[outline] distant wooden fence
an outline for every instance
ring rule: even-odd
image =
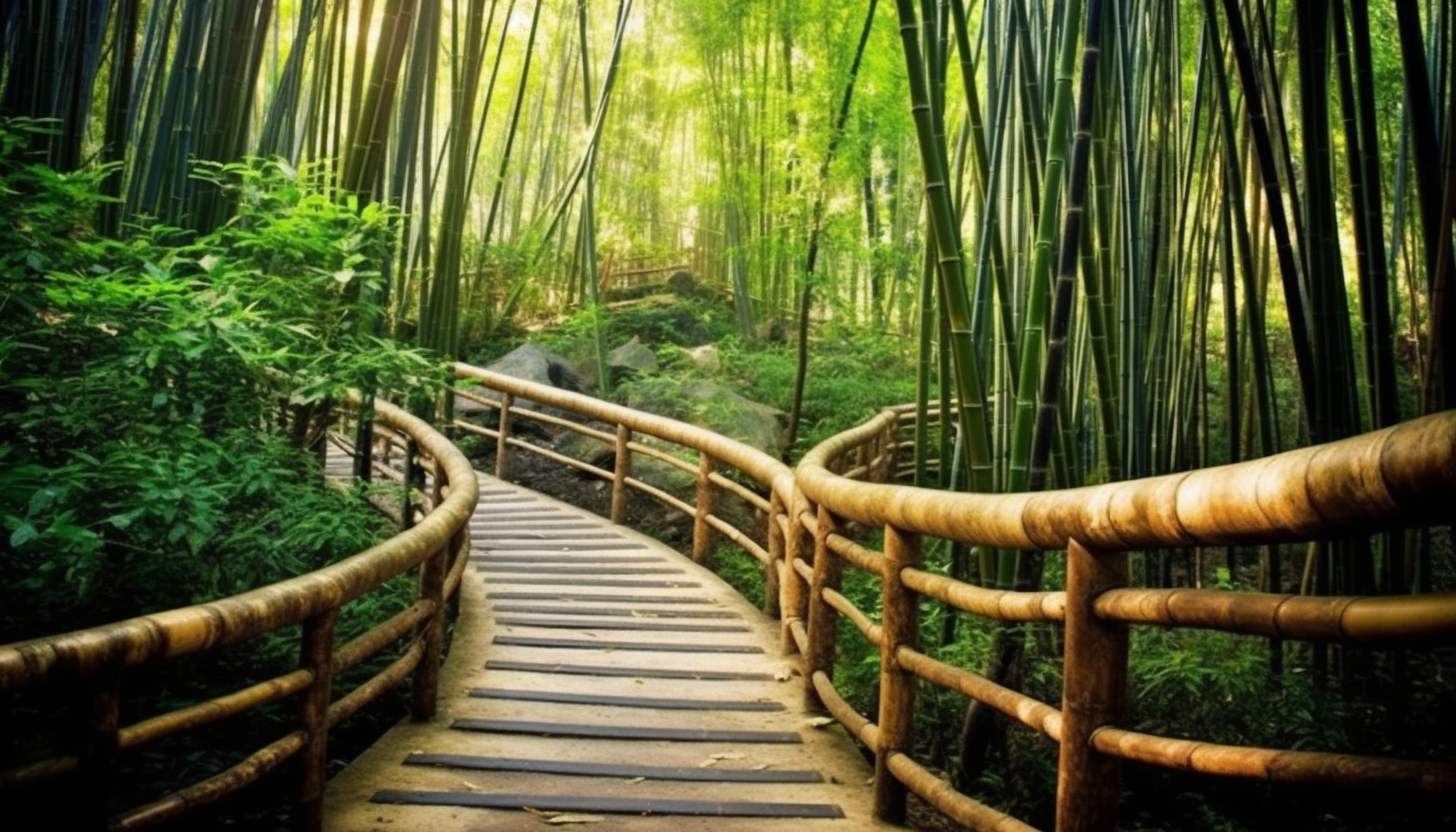
[[[476,504],[478,485],[470,463],[450,442],[419,419],[380,401],[375,407],[376,471],[401,483],[404,500],[395,510],[409,527],[387,541],[329,567],[244,594],[71,633],[0,646],[0,699],[8,708],[26,696],[75,698],[73,736],[65,752],[0,771],[0,829],[132,830],[163,822],[238,791],[288,761],[295,761],[295,822],[300,830],[320,829],[329,731],[389,689],[413,676],[413,717],[424,721],[434,715],[446,604],[458,587],[469,555],[468,522]],[[259,737],[260,747],[228,769],[151,802],[113,812],[110,805],[127,800],[112,787],[123,756],[151,743],[290,698],[298,705],[296,724],[276,737]],[[145,668],[210,652],[295,625],[302,625],[299,668],[273,679],[241,680],[236,691],[166,713],[140,716],[121,713],[119,705],[130,678]],[[410,570],[419,572],[419,596],[413,605],[345,645],[335,645],[334,629],[341,607]],[[397,658],[377,675],[349,692],[334,691],[334,677],[398,642],[404,644]],[[69,776],[60,805],[37,805],[32,798],[38,783]],[[387,465],[390,459],[404,463],[398,472]]]
[[[1197,627],[1251,635],[1396,647],[1456,641],[1456,594],[1355,598],[1126,587],[1128,550],[1311,540],[1456,520],[1456,411],[1355,438],[1230,466],[1074,490],[1002,495],[952,493],[890,484],[899,470],[897,447],[909,410],[893,409],[814,448],[794,472],[767,455],[703,429],[459,364],[456,376],[471,383],[457,394],[498,408],[493,426],[457,421],[456,427],[495,439],[497,473],[508,474],[511,454],[529,451],[612,483],[611,519],[622,522],[627,491],[643,492],[694,517],[693,557],[706,560],[716,533],[732,540],[764,565],[765,610],[782,618],[785,648],[803,656],[808,701],[824,708],[876,755],[875,806],[879,818],[900,821],[909,791],[974,830],[1029,830],[1030,826],[955,790],[911,756],[917,679],[979,700],[1060,744],[1056,827],[1063,832],[1109,832],[1115,829],[1123,759],[1215,776],[1336,785],[1385,784],[1426,791],[1456,792],[1456,766],[1341,754],[1237,747],[1137,733],[1120,726],[1127,701],[1128,625]],[[1064,701],[1059,708],[1003,687],[974,672],[930,659],[917,642],[917,611],[922,597],[1001,622],[1058,622],[1065,628]],[[1001,549],[1067,552],[1067,590],[1021,593],[976,587],[920,568],[921,539],[928,536]],[[850,708],[833,683],[839,615],[849,620],[881,652],[880,710],[871,720]],[[523,418],[582,433],[614,449],[612,469],[599,468],[522,440],[512,426]],[[663,491],[632,476],[633,456],[649,456],[695,477],[695,502]],[[838,592],[845,564],[878,579],[882,593],[879,620]],[[731,526],[717,509],[723,499],[738,499],[760,513],[759,531]],[[871,549],[839,532],[849,522],[884,530],[884,550]],[[609,425],[596,429],[520,406],[528,400]],[[670,453],[647,437],[683,450]]]

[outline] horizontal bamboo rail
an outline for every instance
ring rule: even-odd
[[[780,571],[784,562],[783,547],[768,532],[786,521],[783,506],[793,503],[793,473],[784,463],[761,451],[696,426],[548,386],[533,383],[466,364],[455,365],[456,379],[470,386],[457,386],[457,395],[496,410],[494,426],[483,426],[458,417],[454,423],[459,429],[496,440],[495,475],[508,477],[511,455],[523,451],[611,482],[612,521],[624,521],[627,494],[634,491],[693,519],[692,554],[696,561],[709,562],[715,542],[722,537],[762,564],[765,592],[763,610],[777,615],[781,606]],[[517,437],[520,422],[530,421],[595,439],[612,452],[612,469],[601,468]],[[634,458],[647,458],[693,478],[691,492],[677,493],[633,475]],[[536,404],[609,426],[605,429],[586,425],[526,405]],[[724,508],[734,503],[755,521],[747,528],[735,524]],[[691,453],[692,462],[679,455]]]
[[[692,426],[460,365],[456,373],[496,391],[497,398],[477,397],[500,410],[497,428],[475,430],[498,438],[501,447],[552,455],[509,436],[513,420],[539,417],[519,404],[529,400],[617,427],[615,471],[599,474],[614,481],[614,520],[625,489],[634,487],[695,518],[697,529],[722,528],[711,503],[727,485],[717,466],[736,467],[759,491],[749,500],[741,483],[725,491],[761,511],[768,500],[767,543],[743,547],[757,557],[770,553],[765,569],[782,623],[784,649],[802,655],[806,703],[828,711],[877,756],[876,811],[883,819],[899,819],[907,789],[973,830],[1026,830],[1025,824],[952,789],[910,758],[908,743],[916,680],[977,699],[1061,745],[1057,829],[1108,832],[1115,828],[1120,761],[1131,760],[1212,775],[1340,785],[1379,784],[1431,791],[1456,791],[1456,766],[1349,755],[1234,747],[1140,734],[1118,726],[1125,703],[1127,625],[1183,626],[1309,640],[1404,645],[1456,641],[1456,598],[1449,594],[1387,598],[1316,598],[1250,593],[1126,588],[1126,552],[1135,549],[1333,538],[1456,520],[1456,412],[1420,419],[1360,437],[1235,465],[1095,487],[1026,494],[963,494],[877,482],[898,476],[898,433],[914,411],[895,407],[813,449],[793,472],[763,454]],[[919,652],[913,622],[919,599],[933,599],[979,616],[1006,622],[1060,622],[1065,629],[1067,699],[1060,709]],[[1068,552],[1068,591],[1014,592],[981,588],[918,568],[918,546],[923,536],[987,547]],[[880,712],[874,720],[854,712],[832,682],[841,615],[881,652]],[[699,452],[698,466],[656,450],[650,455],[698,475],[695,497],[671,495],[628,476],[632,455],[646,449],[633,436],[644,435]],[[878,621],[837,590],[846,563],[879,580],[885,592]],[[869,549],[840,531],[850,524],[884,530],[888,551]]]
[[[0,794],[8,819],[27,817],[28,810],[44,811],[54,828],[129,830],[152,826],[241,790],[288,760],[298,758],[295,815],[300,829],[320,829],[328,729],[413,675],[413,717],[428,720],[434,712],[446,603],[459,585],[469,551],[468,524],[479,490],[470,462],[446,438],[419,419],[382,401],[373,403],[375,455],[370,467],[405,485],[401,506],[388,506],[408,527],[389,540],[326,568],[236,596],[64,634],[0,646],[0,690],[12,697],[53,695],[57,691],[83,691],[77,709],[86,728],[64,753],[0,771]],[[112,813],[109,805],[131,796],[111,793],[120,754],[289,698],[302,698],[297,728],[276,737],[228,769],[147,803]],[[141,669],[204,654],[301,623],[304,634],[299,668],[278,677],[251,683],[207,701],[122,724],[119,706],[121,686]],[[335,647],[332,627],[340,608],[409,570],[420,572],[419,599],[410,607],[348,643]],[[373,678],[335,699],[332,678],[402,639],[407,641],[400,656]],[[28,807],[24,799],[38,783],[65,775],[77,779],[66,791],[83,797],[66,807]],[[395,472],[380,461],[400,453],[404,470]],[[427,491],[414,494],[417,475],[429,473]]]
[[[456,419],[457,428],[497,440],[497,474],[506,474],[513,454],[528,451],[611,482],[611,517],[623,522],[628,491],[642,493],[693,518],[695,556],[707,561],[716,535],[736,544],[764,565],[765,610],[780,617],[785,651],[801,653],[805,702],[826,709],[877,756],[876,812],[897,820],[908,790],[972,829],[1029,829],[1019,821],[954,790],[913,759],[910,738],[917,684],[921,681],[980,700],[1061,745],[1058,829],[1100,831],[1115,829],[1119,763],[1126,760],[1218,776],[1346,785],[1383,784],[1429,791],[1456,792],[1456,766],[1314,752],[1234,747],[1137,733],[1119,724],[1125,700],[1128,625],[1197,627],[1264,636],[1400,646],[1456,640],[1456,599],[1448,594],[1394,598],[1317,598],[1249,593],[1127,588],[1126,551],[1141,548],[1308,540],[1451,522],[1456,498],[1456,412],[1430,417],[1352,439],[1232,466],[1094,487],[1032,494],[957,494],[888,484],[900,471],[898,433],[911,411],[897,407],[820,445],[793,471],[766,454],[701,428],[459,364],[460,394],[497,411],[492,427]],[[111,820],[88,818],[89,828],[135,829],[236,790],[293,757],[305,760],[299,814],[316,820],[326,730],[382,690],[414,673],[416,715],[430,710],[444,602],[459,584],[465,561],[465,522],[477,490],[468,465],[440,435],[383,404],[374,466],[403,485],[399,516],[416,527],[385,544],[326,570],[232,599],[0,649],[0,689],[24,688],[46,678],[90,690],[83,708],[89,731],[74,751],[0,774],[0,789],[69,774],[87,789],[105,789],[112,757],[147,741],[287,697],[303,698],[301,724],[221,774]],[[920,652],[914,616],[927,598],[988,619],[1060,623],[1065,631],[1066,700],[1059,709]],[[116,709],[116,678],[139,666],[206,651],[297,622],[306,625],[300,669],[188,709],[121,726]],[[1067,552],[1067,591],[1009,592],[976,587],[920,568],[920,541],[928,536],[988,547]],[[333,648],[332,623],[337,607],[393,574],[420,567],[422,591],[417,604],[349,645]],[[880,712],[871,718],[854,712],[833,684],[840,615],[881,652]],[[514,434],[522,419],[601,441],[610,469],[566,457]],[[374,679],[336,700],[328,692],[331,676],[411,632],[404,653]],[[881,582],[879,616],[856,608],[839,587],[846,564]],[[641,456],[690,476],[693,485],[679,493],[644,481],[632,465]],[[879,552],[853,538],[854,527],[883,528],[887,549]],[[729,505],[742,506],[753,521],[736,526]],[[424,474],[434,483],[424,494],[413,486]],[[403,471],[385,464],[402,453]]]
[[[835,572],[815,562],[810,576],[800,578],[811,646],[838,614],[848,616],[882,654],[881,701],[893,696],[903,711],[914,709],[910,676],[979,700],[1060,744],[1057,829],[1107,832],[1116,828],[1120,762],[1127,760],[1216,776],[1341,786],[1380,785],[1434,792],[1456,792],[1456,765],[1330,753],[1238,747],[1142,734],[1119,727],[1126,704],[1127,625],[1193,627],[1289,639],[1402,647],[1456,642],[1456,594],[1341,598],[1126,587],[1126,553],[1134,549],[1329,539],[1456,521],[1456,411],[1423,418],[1367,435],[1235,465],[1079,489],[1025,494],[964,494],[850,479],[873,470],[910,414],[897,407],[812,449],[795,471],[803,517],[883,528],[887,542],[926,535],[981,547],[1067,552],[1067,591],[1013,592],[981,588],[919,569],[911,561],[885,569],[873,554],[844,555],[842,547],[816,547],[813,556],[835,555],[883,582],[886,600],[879,624],[848,604],[834,581],[818,587],[812,577]],[[911,641],[882,634],[908,631],[897,617],[914,615],[910,603],[887,601],[910,592],[995,621],[1064,623],[1064,701],[1061,710],[924,655]],[[875,750],[899,786],[885,789],[876,812],[896,820],[907,788],[974,830],[1002,829],[1015,822],[994,811],[967,806],[943,784],[932,790],[899,750]],[[833,685],[833,667],[815,664],[814,696],[826,704],[843,702]],[[854,724],[859,735],[872,732],[885,743],[884,724]],[[881,708],[881,721],[903,722]]]

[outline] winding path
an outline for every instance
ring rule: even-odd
[[[481,500],[471,523],[474,555],[461,591],[460,612],[441,682],[439,715],[430,723],[402,723],[329,783],[325,828],[338,832],[448,832],[534,828],[576,820],[595,830],[780,830],[896,828],[870,820],[870,768],[841,728],[804,711],[797,665],[780,653],[778,626],[710,572],[663,544],[561,502],[481,474]]]

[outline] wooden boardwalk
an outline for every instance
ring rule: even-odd
[[[475,554],[461,590],[460,611],[442,678],[439,714],[431,723],[400,724],[332,781],[326,799],[326,825],[333,832],[451,832],[528,829],[575,821],[597,830],[847,830],[891,828],[870,820],[870,768],[838,725],[823,727],[802,706],[802,686],[795,661],[780,655],[777,626],[714,575],[664,545],[558,501],[481,474],[481,502],[471,523]]]

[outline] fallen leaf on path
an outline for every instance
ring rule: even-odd
[[[835,720],[828,717],[813,717],[804,721],[809,726],[815,728],[822,728],[834,724]]]
[[[545,823],[552,825],[579,824],[604,822],[607,819],[603,816],[586,814],[564,813],[544,820]]]

